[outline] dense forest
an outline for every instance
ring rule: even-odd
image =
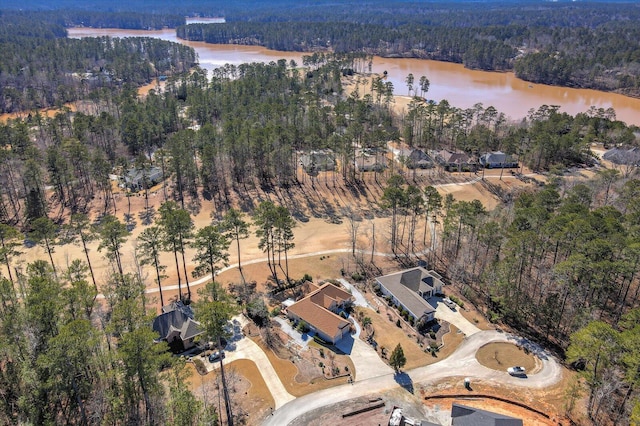
[[[128,84],[136,86],[148,83],[158,76],[184,72],[196,63],[196,56],[193,49],[180,44],[149,38],[101,38],[67,39],[65,27],[54,23],[42,22],[38,25],[27,15],[0,15],[0,112],[17,112],[62,105],[66,103],[90,97],[92,93],[105,88],[109,90]]]

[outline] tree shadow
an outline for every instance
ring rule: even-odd
[[[156,214],[155,209],[153,206],[149,206],[148,208],[144,209],[140,212],[139,212],[138,216],[141,221],[142,225],[150,225],[154,220]]]
[[[396,371],[394,374],[394,379],[402,388],[406,390],[413,395],[414,391],[414,385],[412,380],[410,376],[405,372],[400,371]]]

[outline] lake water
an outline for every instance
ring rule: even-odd
[[[425,97],[437,101],[445,99],[452,105],[462,108],[468,108],[479,102],[486,107],[491,105],[512,119],[517,120],[525,117],[530,109],[536,109],[542,105],[560,105],[560,110],[574,115],[586,111],[592,106],[599,108],[615,108],[617,118],[631,124],[640,125],[640,100],[612,93],[583,89],[574,89],[530,83],[519,79],[511,72],[503,73],[469,70],[458,64],[418,59],[388,58],[374,57],[372,71],[377,73],[388,72],[387,80],[393,82],[395,95],[407,95],[406,76],[410,73],[414,74],[416,84],[423,75],[430,80],[430,88]],[[135,30],[80,28],[68,28],[69,37],[76,38],[107,35],[114,37],[142,36],[158,38],[181,43],[193,47],[198,54],[201,68],[211,70],[229,63],[236,65],[243,63],[276,61],[279,59],[294,60],[300,65],[303,53],[275,51],[256,46],[220,45],[186,41],[176,38],[175,30],[169,29],[153,31]]]

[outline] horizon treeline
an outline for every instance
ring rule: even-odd
[[[351,2],[330,5],[324,2],[305,4],[283,1],[274,3],[256,2],[243,2],[231,5],[209,2],[207,6],[186,4],[169,9],[164,3],[154,3],[154,9],[133,2],[116,9],[112,7],[87,11],[75,2],[61,2],[62,10],[15,12],[6,10],[5,15],[16,14],[65,26],[84,26],[151,29],[178,27],[178,35],[185,39],[221,43],[256,44],[279,50],[312,51],[319,49],[341,53],[359,51],[382,56],[432,59],[460,63],[471,69],[494,70],[512,70],[522,79],[537,83],[612,91],[632,96],[640,96],[639,70],[640,66],[640,8],[636,3],[614,2],[487,2],[492,7],[481,7],[475,2],[373,2],[361,7]],[[184,16],[225,16],[226,24],[198,24],[184,28]]]

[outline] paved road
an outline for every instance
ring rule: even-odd
[[[473,380],[480,379],[500,382],[515,386],[519,386],[539,389],[549,387],[561,379],[562,375],[560,366],[557,362],[548,352],[536,345],[516,336],[492,330],[493,331],[480,331],[465,340],[461,345],[452,355],[438,363],[408,371],[402,376],[403,380],[410,379],[414,385],[426,385],[447,378],[459,376],[461,381],[463,377],[469,377]],[[305,413],[312,410],[347,400],[358,396],[381,392],[395,388],[399,386],[393,373],[387,373],[376,377],[324,390],[298,398],[284,405],[263,422],[264,426],[281,426],[291,424],[296,418]],[[518,344],[524,344],[542,360],[542,369],[537,373],[524,378],[512,377],[505,372],[495,371],[480,365],[475,358],[475,354],[478,349],[489,342],[510,342]]]

